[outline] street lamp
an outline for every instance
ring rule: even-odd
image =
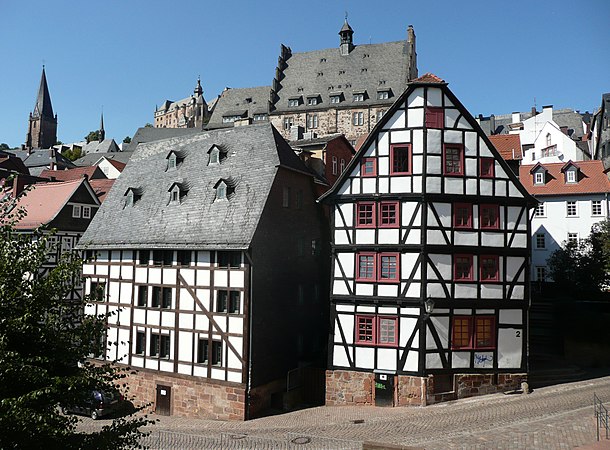
[[[425,310],[428,315],[429,315],[433,312],[435,304],[435,302],[429,295],[428,297],[424,303]]]

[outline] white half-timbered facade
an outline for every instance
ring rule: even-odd
[[[527,317],[529,298],[529,233],[528,208],[534,202],[473,119],[443,81],[429,73],[412,82],[377,125],[337,183],[321,200],[331,205],[332,228],[331,325],[327,382],[327,404],[361,403],[383,405],[425,404],[437,401],[516,387],[527,374]],[[345,382],[344,372],[350,372],[349,382]]]
[[[91,314],[112,313],[108,318],[106,359],[119,361],[139,370],[128,381],[138,400],[154,402],[156,413],[238,420],[254,417],[286,392],[288,373],[315,360],[317,355],[325,354],[326,305],[320,300],[324,266],[320,253],[324,219],[315,201],[313,176],[271,124],[212,131],[140,145],[115,184],[81,243],[91,260],[85,264],[86,292],[99,296],[87,312]]]

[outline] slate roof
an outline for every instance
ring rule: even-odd
[[[58,169],[63,169],[76,167],[74,163],[63,156],[56,149],[37,149],[29,153],[26,151],[13,151],[12,153],[22,159],[25,165],[29,169],[29,173],[34,176],[39,176],[42,171],[51,165],[52,161]]]
[[[101,153],[94,153],[86,155],[74,161],[75,166],[91,166],[97,163],[103,157],[110,161],[117,161],[126,164],[134,153],[131,151],[125,151],[121,152]]]
[[[17,208],[24,208],[26,212],[25,216],[16,222],[15,228],[25,230],[30,230],[49,223],[53,220],[76,191],[87,180],[82,179],[70,181],[53,183],[39,183],[32,185],[31,190],[24,195],[19,197],[17,204]]]
[[[79,243],[80,248],[165,248],[240,249],[248,248],[258,224],[279,166],[309,174],[308,170],[270,123],[205,132],[193,135],[140,144],[120,177],[119,177]],[[236,182],[235,190],[230,200],[215,200],[215,186],[221,179]],[[168,189],[176,182],[189,184],[190,188],[179,204],[170,204]],[[227,150],[227,155],[220,164],[209,165],[209,150],[215,144]],[[185,152],[185,159],[173,170],[167,171],[167,156],[170,151]],[[125,206],[125,193],[131,189],[139,189],[142,197],[132,206]]]
[[[519,134],[501,134],[497,135],[488,136],[490,141],[498,151],[504,160],[523,160],[523,155],[520,138]]]
[[[584,136],[583,119],[583,115],[577,111],[567,108],[565,109],[553,109],[553,120],[559,127],[566,126],[568,129],[568,135],[573,139],[580,139]],[[489,117],[485,117],[480,122],[481,127],[488,136],[492,133],[501,134],[507,134],[510,132],[508,125],[512,123],[512,114],[503,114],[499,115],[494,115],[495,125],[495,129],[491,131],[491,121]],[[520,112],[520,120],[523,121],[533,117],[532,111]]]
[[[325,144],[329,142],[338,138],[344,137],[344,135],[340,133],[331,134],[319,137],[307,139],[301,139],[297,140],[289,141],[289,144],[293,147],[299,148],[311,146],[317,146],[321,144]]]
[[[564,175],[561,170],[567,163],[555,163],[541,164],[547,171],[546,183],[543,185],[534,185],[533,180],[533,175],[530,173],[534,165],[523,165],[519,167],[520,175],[520,180],[529,193],[535,196],[581,195],[585,194],[604,193],[610,193],[610,181],[604,170],[603,162],[598,160],[572,162],[572,164],[580,169],[579,179],[577,183],[566,183]]]
[[[102,179],[107,178],[101,170],[96,166],[89,166],[85,167],[80,167],[64,170],[55,170],[45,169],[38,175],[42,178],[54,179],[56,181],[61,181],[78,180],[85,177],[89,180],[94,179]]]
[[[82,146],[82,154],[86,155],[92,153],[103,153],[118,152],[119,148],[114,139],[105,139],[102,141],[93,141],[86,143]]]
[[[286,66],[281,72],[276,90],[277,97],[273,105],[277,113],[296,112],[315,109],[325,109],[331,106],[329,93],[342,92],[344,99],[340,104],[332,106],[355,108],[368,106],[372,104],[391,105],[394,101],[406,88],[408,75],[408,49],[406,40],[402,41],[374,44],[356,45],[348,55],[342,57],[339,47],[292,54],[286,58]],[[321,103],[315,106],[307,106],[307,96],[319,94]],[[387,100],[377,100],[377,90],[386,90],[391,89],[391,94]],[[366,91],[367,95],[364,101],[353,102],[353,93]],[[288,99],[302,96],[301,105],[294,107],[288,107]]]
[[[242,88],[228,88],[223,91],[217,101],[210,119],[206,127],[210,129],[226,127],[232,127],[234,123],[223,123],[223,116],[227,116],[243,114],[244,118],[253,118],[254,114],[258,114],[263,113],[268,114],[269,110],[270,86],[260,86],[262,87]]]
[[[39,88],[39,89],[35,106],[32,114],[34,118],[35,117],[40,117],[42,116],[50,118],[54,118],[54,115],[49,92],[47,83],[45,70],[43,65],[43,67]]]
[[[134,135],[130,143],[123,146],[123,152],[133,152],[139,143],[151,142],[164,139],[188,135],[200,132],[202,131],[197,128],[167,128],[145,127],[140,127]]]

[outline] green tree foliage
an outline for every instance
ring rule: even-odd
[[[147,123],[143,126],[146,128],[153,128],[153,125],[151,123]]]
[[[91,131],[85,138],[87,143],[89,143],[93,141],[99,141],[100,134],[99,136],[99,130],[95,130],[97,131]]]
[[[561,288],[571,292],[588,293],[596,293],[606,289],[610,283],[610,221],[607,220],[593,226],[589,237],[578,242],[566,242],[562,248],[552,253],[547,261],[550,276]]]
[[[0,150],[9,150],[10,148],[8,144],[4,143],[0,143]]]
[[[131,143],[131,137],[127,136],[123,139],[123,141],[121,142],[126,143]]]
[[[10,211],[11,206],[4,200],[0,205],[2,220],[0,227],[0,449],[115,449],[136,448],[142,434],[139,428],[152,422],[145,417],[129,415],[116,418],[96,432],[83,432],[76,427],[80,420],[77,416],[62,414],[61,407],[83,403],[82,399],[94,388],[110,391],[117,388],[125,392],[125,386],[120,384],[128,369],[120,370],[108,363],[91,364],[87,356],[102,353],[106,316],[83,316],[82,312],[88,300],[76,301],[64,300],[80,273],[82,261],[74,255],[64,257],[54,269],[41,276],[40,271],[47,258],[48,234],[40,230],[28,235],[16,233],[13,228],[14,221],[23,211]]]
[[[75,146],[71,149],[69,149],[63,152],[62,155],[71,161],[74,161],[78,159],[82,156],[82,148],[77,146]]]

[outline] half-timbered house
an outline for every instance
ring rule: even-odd
[[[101,298],[88,309],[90,313],[118,312],[108,318],[108,349],[105,357],[139,369],[129,380],[132,391],[140,400],[153,402],[157,413],[239,420],[251,418],[272,404],[281,407],[296,395],[302,366],[325,367],[325,356],[328,312],[321,277],[329,271],[322,260],[325,221],[314,195],[314,177],[277,131],[269,123],[207,132],[140,144],[111,190],[81,243],[94,260],[84,266],[87,292],[100,292]]]
[[[331,279],[331,324],[326,398],[328,404],[424,405],[439,401],[513,389],[527,378],[527,353],[530,251],[528,208],[534,202],[475,121],[441,78],[429,74],[412,81],[374,129],[332,189],[320,198],[331,205],[332,272]]]

